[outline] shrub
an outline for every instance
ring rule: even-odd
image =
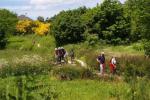
[[[86,69],[81,67],[74,66],[70,67],[71,66],[64,66],[66,67],[58,68],[54,69],[54,73],[53,74],[61,80],[66,80],[81,79],[85,79],[83,78],[88,79],[89,79],[93,78],[93,74],[91,70],[90,69]]]
[[[57,89],[57,91],[56,92],[56,88],[55,88],[49,84],[46,84],[43,82],[39,84],[39,82],[44,81],[42,80],[35,80],[36,77],[20,76],[18,77],[16,77],[12,79],[7,79],[9,82],[7,84],[3,84],[3,87],[0,87],[0,99],[3,100],[8,100],[6,99],[15,100],[53,100],[58,99],[59,94]]]
[[[146,41],[148,42],[145,42],[144,47],[145,55],[150,56],[150,41]]]
[[[81,69],[74,67],[62,67],[64,68],[59,68],[54,70],[54,75],[58,77],[59,79],[64,80],[71,80],[76,79],[80,77],[80,71]]]
[[[93,51],[90,51],[85,54],[86,58],[86,62],[89,67],[93,69],[98,69],[98,65],[99,66],[97,61],[96,61],[98,53],[97,55],[97,53]]]
[[[133,49],[134,49],[138,51],[142,51],[144,48],[143,49],[143,44],[139,43],[135,43],[137,44],[133,44]]]
[[[5,37],[9,34],[10,36],[10,33],[13,34],[15,30],[15,25],[17,21],[17,17],[16,14],[13,13],[9,11],[4,9],[0,9],[0,49],[4,49],[7,43],[7,37]]]
[[[148,59],[143,56],[123,56],[118,59],[119,64],[118,62],[118,67],[117,67],[120,73],[123,73],[125,76],[130,77],[128,76],[133,76],[137,77],[137,76],[141,77],[145,76],[149,76],[149,72],[148,72],[150,68],[150,59]]]
[[[86,39],[86,41],[87,41],[89,46],[94,46],[98,43],[99,39],[97,34],[92,34],[90,35],[89,33]]]
[[[85,69],[83,70],[82,70],[81,74],[81,78],[84,79],[93,79],[94,74],[92,72],[90,69]]]
[[[52,26],[51,32],[52,32],[56,40],[56,42],[58,46],[61,45],[71,43],[75,43],[80,42],[84,40],[84,27],[85,27],[82,23],[81,19],[81,15],[82,15],[86,12],[86,8],[84,7],[79,8],[74,10],[63,11],[61,12],[57,15],[55,17],[53,21]]]
[[[7,41],[5,34],[1,29],[0,32],[0,49],[4,49],[6,45]]]

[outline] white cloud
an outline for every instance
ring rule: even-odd
[[[61,4],[68,4],[77,3],[86,2],[90,2],[94,0],[30,0],[30,4],[35,5],[48,5]],[[102,1],[104,0],[99,0]]]
[[[27,6],[1,6],[0,8],[10,9],[15,11],[18,10],[24,11],[29,10],[32,8],[30,5],[25,5]]]
[[[61,3],[67,1],[71,1],[69,0],[30,0],[30,4],[37,5],[41,5],[52,4]]]

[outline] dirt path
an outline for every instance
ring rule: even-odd
[[[82,67],[87,68],[87,64],[81,60],[77,59],[74,60],[79,63],[81,66]],[[68,63],[71,64],[71,61],[69,59]],[[73,64],[71,65],[75,65],[77,64]]]
[[[87,66],[87,64],[81,60],[77,59],[74,60],[77,61],[79,63],[80,63],[81,66],[86,68]]]

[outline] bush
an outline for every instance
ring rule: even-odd
[[[142,43],[135,43],[137,44],[133,44],[133,49],[137,50],[138,51],[143,51],[144,48],[142,47],[144,47]]]
[[[13,13],[9,11],[4,9],[0,9],[0,49],[4,49],[7,43],[6,35],[10,35],[10,32],[12,35],[15,31],[15,26],[17,22],[17,18],[16,14]]]
[[[73,67],[68,66],[64,66],[66,67],[58,68],[54,69],[54,75],[57,77],[61,80],[66,80],[81,79],[85,79],[83,78],[88,79],[89,79],[93,78],[93,74],[91,70],[90,69],[86,69],[81,67],[79,67],[73,66],[75,67],[71,66]]]
[[[86,41],[87,41],[89,46],[94,46],[98,43],[99,39],[97,34],[92,35],[94,34],[91,35],[89,34],[86,39]]]
[[[96,59],[97,59],[98,53],[95,52],[91,50],[92,51],[89,51],[85,54],[86,58],[85,57],[86,61],[86,62],[88,66],[89,67],[93,69],[98,69],[99,67],[98,68],[99,65]]]
[[[35,80],[36,77],[26,76],[21,76],[17,77],[12,78],[14,79],[8,78],[4,81],[10,81],[7,84],[3,83],[1,83],[2,87],[0,87],[0,99],[3,100],[8,100],[6,99],[15,100],[53,100],[58,99],[59,93],[54,86],[49,85],[51,84],[47,84],[41,81],[44,81],[42,80],[37,80],[37,79]],[[3,80],[2,82],[4,82]]]
[[[84,6],[83,8],[79,8],[74,10],[63,11],[61,12],[56,16],[55,17],[52,24],[53,24],[51,30],[51,31],[53,34],[56,40],[56,42],[58,46],[61,45],[70,43],[74,43],[81,42],[83,39],[84,41],[84,25],[83,25],[80,17],[82,17],[80,16],[86,12],[86,8]]]
[[[83,70],[82,70],[81,74],[81,78],[84,79],[93,79],[94,74],[92,72],[90,69],[85,69]]]
[[[150,56],[150,41],[148,41],[144,43],[144,47],[145,55]]]
[[[4,49],[6,45],[7,41],[5,34],[1,29],[0,32],[0,49]]]
[[[62,67],[64,68],[59,68],[54,70],[54,75],[58,77],[59,79],[64,80],[71,80],[75,79],[80,78],[80,71],[81,69],[74,67]]]
[[[119,72],[128,77],[131,77],[129,76],[134,77],[132,76],[136,77],[139,76],[137,77],[149,76],[149,72],[148,72],[150,68],[150,59],[148,59],[143,56],[123,56],[118,59],[119,64],[118,62],[118,67],[117,67]]]

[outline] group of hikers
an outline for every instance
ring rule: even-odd
[[[100,74],[103,75],[105,71],[105,56],[103,51],[97,58],[97,62],[99,63],[100,70]],[[110,59],[109,64],[110,72],[111,74],[115,74],[116,72],[116,62],[117,64],[116,59],[114,56]]]
[[[75,55],[74,51],[72,48],[69,53],[63,48],[65,47],[57,47],[59,48],[55,48],[55,64],[60,64],[60,65],[64,63],[66,63],[67,64],[69,60],[68,59],[68,55],[70,58],[70,63],[73,64],[74,63]],[[100,72],[101,75],[103,75],[105,71],[105,56],[103,51],[100,55],[98,55],[97,59],[96,59],[99,64]],[[117,73],[116,72],[116,58],[114,57],[112,57],[109,62],[110,73],[113,74]]]
[[[75,54],[74,55],[74,51],[72,48],[69,53],[63,48],[65,47],[57,47],[59,48],[55,48],[55,64],[69,63],[68,62],[68,56],[69,56],[71,60],[71,64],[75,63],[74,62]]]

